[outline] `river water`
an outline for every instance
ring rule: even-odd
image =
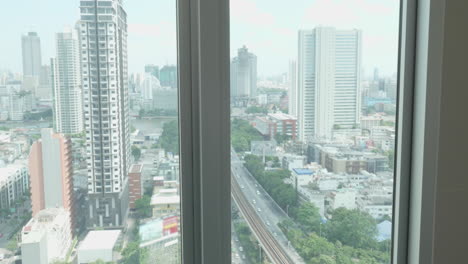
[[[162,130],[164,123],[174,120],[177,120],[177,117],[162,117],[164,118],[144,119],[131,119],[130,123],[132,126],[146,134],[151,134],[155,133],[158,134],[162,133]],[[52,127],[52,121],[29,121],[27,122],[0,122],[0,127],[17,128],[21,128],[37,130],[38,134],[41,128],[45,128]]]
[[[145,134],[151,134],[155,133],[158,134],[162,133],[162,130],[164,123],[169,122],[173,120],[177,120],[177,116],[172,118],[164,118],[144,119],[133,119],[129,121],[131,125]]]

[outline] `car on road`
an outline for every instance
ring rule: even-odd
[[[269,221],[266,222],[267,226],[271,226]]]
[[[260,194],[259,190],[256,191],[257,195],[261,195]]]
[[[253,204],[257,204],[256,203],[255,199],[252,200]]]
[[[242,253],[243,251],[243,247],[241,247],[243,246],[239,247],[239,249]]]
[[[261,212],[261,209],[259,208],[256,209],[258,210],[256,211]]]
[[[241,189],[244,189],[244,187],[245,186],[241,185]]]

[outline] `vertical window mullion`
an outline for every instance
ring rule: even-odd
[[[182,243],[184,263],[230,263],[230,193],[229,94],[229,31],[228,0],[202,0],[190,1],[178,0],[178,48],[180,95],[179,102],[181,150],[182,199]]]
[[[415,48],[416,16],[416,0],[404,0],[401,2],[400,17],[400,33],[398,75],[398,99],[397,136],[395,163],[394,204],[393,210],[394,219],[393,232],[392,263],[406,263],[407,259],[409,204],[409,198],[411,167],[411,155],[412,151],[411,147],[412,137],[413,100]]]

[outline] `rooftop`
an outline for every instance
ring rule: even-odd
[[[270,117],[278,120],[297,120],[297,118],[291,115],[283,113],[279,112],[281,113],[272,113],[268,114]]]
[[[81,243],[78,250],[88,250],[103,249],[112,250],[114,247],[118,238],[120,237],[121,230],[99,230],[97,231],[91,231],[87,234],[85,238]]]
[[[7,164],[6,167],[0,167],[0,182],[3,182],[8,180],[8,178],[14,175],[19,171],[25,170],[26,169],[25,165],[24,165],[20,163],[14,163],[12,164]]]
[[[156,194],[152,196],[151,201],[151,205],[155,205],[172,204],[179,204],[180,202],[180,196],[176,194],[168,196],[166,195],[163,196],[158,194]]]
[[[45,233],[45,230],[35,230],[28,233],[28,234],[22,237],[22,239],[21,244],[36,243],[42,240],[43,237]]]
[[[309,175],[315,173],[312,170],[303,168],[297,168],[292,170],[298,175]]]
[[[171,189],[161,189],[159,192],[160,195],[166,195],[164,196],[170,195],[177,194],[177,189],[173,188],[169,188]]]
[[[139,164],[133,164],[130,169],[130,172],[128,173],[141,173],[142,171],[143,165]]]

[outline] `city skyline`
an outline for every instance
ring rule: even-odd
[[[13,246],[15,235],[9,231],[0,236],[0,246],[13,252],[20,247],[24,264],[46,264],[59,259],[69,262],[91,263],[98,260],[129,264],[158,262],[179,264],[184,252],[181,248],[181,199],[184,192],[180,187],[185,155],[180,139],[186,114],[183,108],[179,113],[175,34],[175,0],[162,0],[161,4],[151,0],[75,0],[67,2],[69,7],[52,20],[60,21],[50,28],[42,24],[42,31],[26,30],[36,43],[35,50],[45,56],[36,67],[39,77],[2,74],[0,101],[2,126],[0,133],[0,170],[6,171],[8,179],[16,187],[12,193],[0,193],[0,220],[13,214],[24,220],[12,224],[19,240]],[[269,3],[265,0],[231,0],[231,50],[230,71],[226,69],[231,81],[230,111],[221,117],[230,123],[230,144],[231,149],[232,241],[232,264],[241,264],[269,258],[272,263],[316,263],[322,255],[333,260],[340,254],[341,262],[368,261],[388,264],[392,236],[376,230],[382,221],[391,234],[393,211],[393,171],[395,162],[396,82],[385,71],[398,58],[384,45],[379,47],[380,70],[372,69],[373,79],[364,81],[363,58],[373,37],[371,27],[357,17],[360,12],[371,13],[370,18],[387,11],[383,6],[397,0],[381,0],[381,4],[370,4],[371,0],[298,0],[293,7],[288,3]],[[58,0],[49,0],[29,17],[26,11],[23,24],[35,18],[38,23],[49,23],[49,18],[37,19],[38,15],[49,15],[62,7]],[[314,255],[316,241],[331,251]],[[370,5],[365,11],[356,11],[364,2]],[[68,28],[61,24],[62,18],[73,23]],[[218,121],[207,118],[209,130]],[[342,9],[350,3],[358,4],[349,11]],[[36,60],[23,51],[22,59]],[[284,12],[286,8],[301,15],[296,16]],[[157,16],[162,9],[165,13],[162,19]],[[349,25],[348,18],[357,22]],[[60,17],[73,11],[74,15]],[[48,44],[52,35],[54,45]],[[145,1],[154,2],[143,7]],[[51,94],[44,93],[48,86]]]
[[[231,57],[235,56],[239,47],[246,45],[259,59],[259,77],[275,75],[288,71],[288,61],[297,57],[297,32],[302,29],[312,29],[319,25],[339,27],[345,29],[360,28],[363,33],[363,69],[370,75],[375,67],[379,68],[382,75],[393,75],[396,71],[398,44],[398,38],[390,37],[398,35],[398,5],[395,0],[376,1],[366,0],[352,0],[344,3],[336,0],[329,1],[321,0],[312,1],[302,0],[287,7],[298,12],[283,13],[285,3],[274,5],[264,0],[232,0],[231,5]],[[153,64],[161,66],[167,64],[176,64],[176,17],[175,0],[157,1],[144,0],[143,2],[125,1],[125,8],[132,14],[129,18],[129,72],[144,72],[144,64]],[[3,59],[0,63],[0,69],[8,69],[16,73],[21,71],[21,50],[18,49],[22,34],[36,29],[42,44],[43,61],[47,61],[54,55],[54,33],[62,31],[65,26],[73,27],[79,13],[76,3],[72,5],[67,1],[50,0],[44,3],[33,3],[29,0],[21,0],[7,3],[9,9],[26,11],[26,16],[12,17],[8,14],[0,19],[0,23],[13,25],[4,29],[3,34],[12,41],[0,43],[0,55]],[[21,10],[26,4],[31,6],[30,10]],[[330,12],[339,14],[337,16],[327,16]],[[38,14],[42,14],[45,19],[39,19]],[[269,44],[273,38],[276,45]],[[159,50],[148,54],[148,50]],[[60,15],[53,10],[61,10]],[[140,9],[143,4],[148,8]],[[158,15],[148,15],[152,12]]]

